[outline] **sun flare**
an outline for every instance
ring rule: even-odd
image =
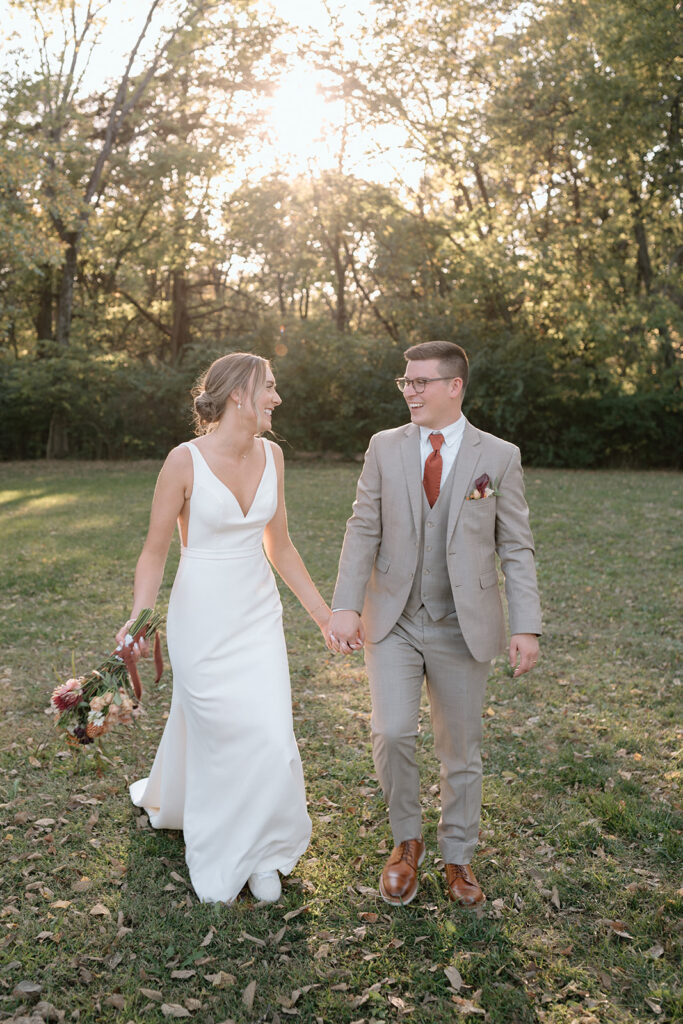
[[[343,105],[338,101],[327,101],[323,94],[323,83],[312,70],[304,65],[299,65],[285,77],[270,99],[267,109],[268,136],[279,161],[292,165],[299,171],[311,166],[329,166],[338,156],[339,139],[344,117]]]

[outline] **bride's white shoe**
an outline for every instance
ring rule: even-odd
[[[277,870],[275,870],[264,872],[254,872],[248,879],[248,886],[252,894],[258,901],[275,902],[280,898],[281,892],[281,885]]]

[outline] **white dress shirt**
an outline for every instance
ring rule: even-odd
[[[441,480],[442,486],[455,461],[463,438],[466,422],[466,417],[462,413],[458,419],[440,430],[434,430],[420,425],[420,440],[421,470],[423,476],[426,459],[434,450],[429,438],[432,433],[441,433],[445,439],[440,450],[442,461],[442,469]]]

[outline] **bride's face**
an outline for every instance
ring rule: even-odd
[[[255,397],[254,404],[257,422],[256,433],[271,429],[272,423],[272,412],[282,401],[276,389],[276,384],[274,376],[271,370],[267,368],[265,381],[263,386]]]

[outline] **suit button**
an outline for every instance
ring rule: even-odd
[[[429,575],[430,574],[430,570],[429,569],[425,569],[424,572],[425,575]]]
[[[425,550],[429,552],[432,550],[431,546],[426,546],[426,548]]]
[[[434,525],[434,523],[430,521],[428,521],[427,524],[428,527],[433,527]]]

